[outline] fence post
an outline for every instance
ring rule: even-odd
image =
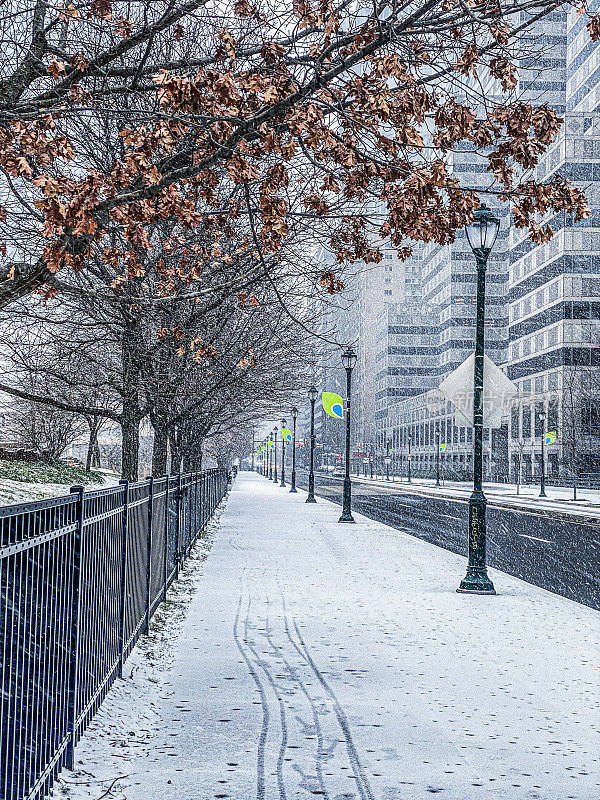
[[[170,475],[165,475],[165,503],[164,526],[164,552],[163,556],[164,568],[163,597],[163,601],[166,601],[167,595],[168,569],[168,548],[169,516],[169,501]]]
[[[199,474],[197,471],[194,475],[194,544],[196,541],[199,533],[198,526],[198,484]]]
[[[66,767],[72,770],[74,766],[74,751],[76,739],[76,727],[79,658],[79,623],[81,599],[80,593],[81,579],[81,548],[83,529],[84,501],[84,486],[73,486],[69,492],[77,495],[76,508],[76,526],[73,536],[73,560],[70,629],[69,656],[69,675],[67,720],[68,730],[68,740],[66,752]]]
[[[181,529],[181,512],[182,490],[182,480],[181,471],[178,474],[178,480],[177,487],[175,491],[176,507],[176,539],[175,562],[175,577],[177,578],[179,574],[180,562],[181,552],[180,554],[181,545],[180,541]]]
[[[129,481],[125,480],[120,480],[119,484],[123,486],[123,512],[122,525],[121,548],[121,578],[120,595],[119,618],[119,654],[118,675],[121,679],[123,673],[124,653],[126,590],[127,564],[128,513],[129,497]]]
[[[203,531],[205,527],[206,501],[206,472],[203,470],[201,478],[201,525]]]
[[[151,604],[151,580],[153,525],[153,506],[154,480],[153,476],[149,476],[148,503],[148,520],[147,543],[146,587],[146,610],[144,630],[146,634],[149,632],[150,610]]]

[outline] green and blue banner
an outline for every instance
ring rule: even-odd
[[[282,428],[281,433],[282,436],[285,441],[290,442],[292,441],[292,432],[290,429],[286,428]]]
[[[322,392],[322,405],[326,414],[336,419],[343,419],[343,400],[340,395],[332,392]]]
[[[445,443],[440,443],[439,447],[439,451],[441,452],[445,452],[446,450],[447,444]]]
[[[545,444],[550,445],[556,442],[557,436],[556,432],[554,431],[549,431],[545,433]]]

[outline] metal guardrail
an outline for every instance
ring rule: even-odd
[[[38,800],[46,795],[62,766],[72,767],[75,747],[142,633],[147,632],[150,619],[226,491],[228,477],[225,469],[213,469],[198,473],[165,477],[88,492],[76,486],[68,496],[0,508],[0,645],[2,652],[0,699],[0,800]]]

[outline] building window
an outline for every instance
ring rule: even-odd
[[[384,290],[384,295],[389,296],[393,295],[392,294],[392,290]]]
[[[592,436],[596,436],[600,435],[600,408],[598,407],[598,403],[591,400],[585,400],[581,412],[581,427],[583,435]]]
[[[558,389],[558,373],[554,372],[548,374],[548,390],[550,391]]]
[[[544,349],[544,333],[540,333],[536,335],[535,340],[535,345],[536,351],[539,351]]]
[[[518,405],[511,408],[511,439],[518,439],[520,435],[519,426],[520,409]]]
[[[527,405],[523,407],[522,424],[522,435],[523,439],[527,439],[531,438],[531,407]]]

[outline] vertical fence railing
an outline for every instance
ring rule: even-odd
[[[227,473],[220,468],[198,473],[152,479],[89,492],[75,486],[69,496],[0,508],[0,671],[0,800],[37,800],[46,796],[59,769],[73,764],[73,750],[142,633],[148,630],[150,619],[227,490]]]

